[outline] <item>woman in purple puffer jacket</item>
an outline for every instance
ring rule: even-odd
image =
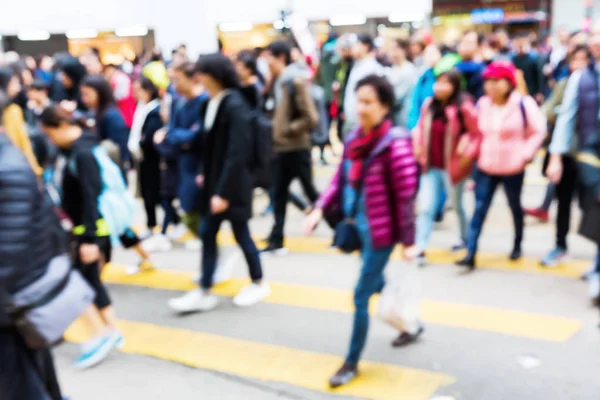
[[[317,203],[315,209],[306,221],[305,230],[310,234],[324,216],[339,219],[353,215],[362,244],[361,252],[363,263],[359,280],[354,293],[355,312],[353,330],[349,353],[343,366],[330,380],[330,387],[338,387],[349,383],[357,374],[357,365],[366,342],[369,320],[368,307],[371,296],[382,289],[384,282],[383,271],[396,244],[404,245],[404,258],[412,261],[416,252],[413,247],[415,239],[415,199],[417,190],[418,174],[409,133],[405,128],[393,128],[389,116],[394,104],[394,89],[385,78],[371,75],[358,82],[357,88],[359,128],[348,137],[342,163],[331,183]],[[403,332],[393,345],[401,346],[412,342],[423,332],[421,328],[414,332]]]

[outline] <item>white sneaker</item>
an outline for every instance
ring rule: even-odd
[[[74,367],[80,370],[90,368],[97,365],[107,358],[110,353],[116,346],[116,338],[112,336],[113,335],[109,333],[101,337],[96,338],[82,345],[80,355],[75,362]]]
[[[167,234],[168,238],[174,241],[180,240],[181,239],[186,235],[187,235],[189,231],[187,227],[183,224],[180,223],[168,231]]]
[[[213,284],[218,284],[226,282],[231,280],[234,268],[239,259],[241,254],[237,252],[233,255],[228,257],[223,263],[222,259],[217,260],[217,265],[216,270],[213,277]],[[198,274],[193,277],[192,280],[193,283],[200,285],[202,277],[202,274]]]
[[[173,246],[170,240],[166,236],[161,234],[157,234],[146,240],[142,242],[142,248],[146,251],[151,253],[154,252],[168,252],[172,250]]]
[[[200,289],[191,291],[180,297],[169,300],[168,304],[170,308],[179,313],[206,312],[215,309],[219,303],[219,298]]]
[[[153,233],[150,229],[146,228],[145,230],[141,232],[138,236],[140,240],[145,240],[149,238],[153,235]]]
[[[235,296],[233,302],[236,306],[241,307],[249,307],[254,305],[258,303],[267,297],[271,295],[271,288],[267,283],[255,284],[254,283],[241,290],[239,294]]]
[[[589,294],[590,298],[595,299],[599,299],[600,297],[600,274],[598,273],[593,273],[588,279],[588,285]]]
[[[195,238],[189,240],[185,242],[184,247],[187,251],[200,251],[202,247],[201,241],[199,239]]]

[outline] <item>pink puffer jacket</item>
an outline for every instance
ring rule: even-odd
[[[415,240],[415,201],[418,184],[418,169],[414,156],[409,132],[403,128],[392,128],[377,145],[373,152],[373,156],[367,168],[364,183],[366,212],[374,248],[385,248],[399,243],[408,246],[413,245]],[[325,215],[331,216],[336,215],[328,220],[341,219],[342,206],[341,202],[343,189],[340,185],[340,175],[343,171],[344,161],[348,159],[345,153],[344,158],[328,188],[324,191],[316,206],[323,209]],[[347,143],[354,139],[357,133],[355,132],[348,138]]]

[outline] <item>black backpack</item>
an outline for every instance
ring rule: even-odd
[[[273,135],[273,125],[272,121],[257,109],[251,111],[252,152],[251,150],[250,166],[254,180],[254,187],[269,189],[272,184]]]

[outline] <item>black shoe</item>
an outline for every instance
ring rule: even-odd
[[[266,256],[285,256],[289,254],[289,250],[282,245],[272,244],[274,243],[269,243],[267,247],[261,250],[260,251],[261,255]]]
[[[413,343],[417,341],[420,336],[424,333],[424,327],[421,326],[415,334],[411,334],[407,332],[404,332],[399,335],[399,337],[392,342],[392,347],[396,348],[406,346]]]
[[[522,258],[522,253],[520,249],[513,249],[513,250],[509,256],[509,259],[512,261],[517,261]]]
[[[468,255],[467,257],[463,259],[458,261],[455,263],[457,266],[466,267],[471,271],[476,269],[475,258],[474,256]]]
[[[425,252],[421,252],[416,258],[416,262],[418,267],[425,267],[427,264],[427,260]]]
[[[329,383],[330,388],[337,388],[348,384],[358,375],[358,371],[356,366],[351,365],[347,363],[343,363],[345,364],[338,370],[334,376],[330,378]]]
[[[434,218],[434,220],[436,223],[440,223],[443,222],[444,216],[444,211],[437,213]]]

